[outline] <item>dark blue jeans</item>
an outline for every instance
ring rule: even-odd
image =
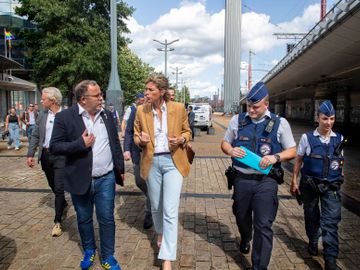
[[[341,195],[340,190],[327,190],[324,194],[320,194],[312,189],[305,179],[301,179],[300,186],[300,191],[303,197],[304,205],[305,227],[309,242],[317,245],[320,234],[320,228],[323,241],[323,255],[325,260],[337,258],[339,252],[338,225],[341,220]],[[318,206],[320,201],[320,207]]]
[[[109,256],[114,254],[115,236],[114,206],[115,190],[115,176],[113,171],[103,177],[95,179],[93,179],[90,187],[86,194],[82,195],[77,195],[71,194],[73,204],[77,214],[77,221],[83,249],[96,249],[96,242],[94,234],[93,219],[93,210],[95,205],[97,220],[99,224],[100,243],[101,255],[102,260],[106,260]]]
[[[273,236],[272,225],[276,217],[278,206],[278,199],[277,195],[278,189],[278,185],[276,181],[268,176],[261,180],[248,180],[237,176],[234,183],[233,206],[233,212],[236,218],[236,222],[241,236],[241,240],[247,242],[252,239],[252,233],[254,227],[254,232],[252,254],[252,270],[266,270],[270,260],[272,249]]]

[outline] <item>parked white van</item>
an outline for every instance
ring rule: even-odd
[[[208,130],[209,127],[212,127],[212,115],[213,111],[211,106],[207,103],[197,103],[193,104],[189,104],[190,107],[191,105],[195,114],[195,122],[194,126],[197,128],[199,128],[202,130]]]

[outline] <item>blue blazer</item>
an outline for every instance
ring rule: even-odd
[[[53,154],[60,155],[65,155],[67,158],[65,168],[65,172],[64,189],[71,193],[79,195],[85,194],[89,189],[92,179],[92,147],[86,148],[82,136],[83,133],[86,128],[81,115],[79,115],[79,108],[77,104],[56,114],[50,145],[50,150]],[[124,174],[124,160],[123,155],[115,125],[114,124],[112,112],[105,110],[100,114],[107,130],[114,166],[114,171],[117,185],[124,185],[120,174]]]
[[[137,166],[140,162],[140,149],[134,142],[134,124],[136,113],[136,109],[132,110],[126,125],[124,143],[124,152],[126,151],[130,151],[133,164],[137,164]]]

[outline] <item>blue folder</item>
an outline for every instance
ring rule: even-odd
[[[241,146],[241,147],[244,151],[245,149],[246,155],[242,158],[235,157],[235,159],[252,168],[266,175],[268,175],[272,167],[272,165],[269,165],[266,169],[262,169],[259,165],[262,158],[263,157],[261,157],[245,147]]]

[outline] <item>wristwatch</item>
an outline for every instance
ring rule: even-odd
[[[279,154],[275,154],[274,156],[278,164],[279,161],[280,163],[280,155]]]

